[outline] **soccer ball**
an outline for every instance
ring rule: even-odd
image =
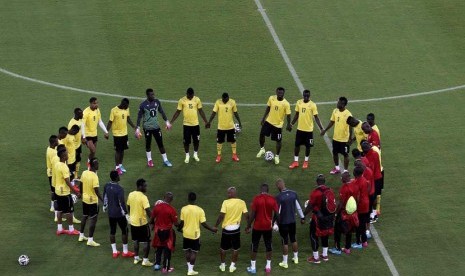
[[[238,123],[235,123],[234,128],[235,126],[235,133],[240,133],[241,131],[241,129]]]
[[[78,198],[75,194],[71,194],[72,199],[74,204],[76,204],[78,200]]]
[[[18,259],[18,261],[19,265],[24,266],[28,265],[29,261],[29,257],[28,256],[23,254],[24,255],[20,255]]]
[[[274,155],[273,152],[269,151],[268,150],[265,154],[265,160],[268,161],[272,161],[274,159]]]

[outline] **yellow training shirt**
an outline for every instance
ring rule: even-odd
[[[181,213],[180,220],[184,220],[183,233],[183,237],[190,239],[200,239],[200,224],[206,221],[205,213],[203,209],[195,205],[186,205],[181,209]]]
[[[80,129],[78,133],[75,136],[75,147],[76,149],[80,147],[81,143],[82,129],[81,131],[82,125],[82,119],[78,120],[75,120],[73,117],[69,122],[68,126],[68,130],[70,130],[71,129],[73,125],[78,125]]]
[[[70,189],[65,180],[65,179],[70,177],[70,172],[68,167],[65,163],[61,162],[56,163],[54,168],[55,180],[55,191],[56,195],[61,196],[65,196],[70,194]]]
[[[212,110],[218,114],[218,129],[221,130],[227,130],[234,129],[234,125],[233,114],[235,112],[237,112],[237,108],[235,100],[231,99],[226,103],[225,103],[220,99],[215,102],[214,109]]]
[[[240,225],[241,221],[242,215],[248,212],[245,202],[243,200],[235,198],[229,198],[231,199],[224,200],[220,212],[225,214],[225,216],[223,220],[222,227],[223,228],[230,225]]]
[[[178,103],[177,110],[183,111],[183,124],[187,126],[195,126],[199,125],[198,114],[198,109],[202,109],[202,104],[199,98],[195,96],[190,100],[185,96],[179,100]]]
[[[52,157],[51,162],[51,169],[52,183],[52,187],[55,187],[56,185],[56,180],[55,165],[60,162],[60,158],[55,154],[56,155]]]
[[[121,109],[117,106],[113,108],[112,107],[109,120],[112,121],[112,127],[111,125],[113,135],[118,137],[120,136],[124,136],[128,135],[127,126],[127,119],[130,115],[129,108],[125,109]]]
[[[139,191],[134,191],[128,194],[127,204],[130,208],[130,224],[133,226],[142,226],[148,224],[148,222],[145,208],[146,209],[150,207],[148,198],[145,194]]]
[[[372,146],[372,149],[376,152],[377,152],[379,156],[380,170],[383,171],[384,169],[382,165],[381,154],[381,150],[376,146]]]
[[[68,159],[67,163],[70,164],[71,164],[75,163],[76,159],[75,137],[76,136],[68,134],[63,140],[65,146],[68,153]]]
[[[340,112],[339,109],[335,108],[332,113],[331,119],[330,120],[334,122],[334,127],[333,140],[340,142],[348,142],[349,138],[349,126],[346,122],[348,117],[352,115],[349,110],[345,109],[344,111]]]
[[[86,137],[93,137],[97,136],[97,126],[99,122],[100,119],[101,121],[101,114],[99,109],[93,110],[92,111],[90,107],[87,107],[83,112],[83,122],[85,129],[85,133]]]
[[[267,103],[267,106],[270,107],[270,111],[266,120],[267,122],[276,127],[281,128],[283,127],[284,119],[285,115],[290,115],[291,113],[290,106],[289,102],[285,99],[281,100],[283,101],[278,101],[277,96],[270,96]]]
[[[47,176],[50,177],[52,176],[52,160],[54,156],[57,156],[57,150],[54,148],[47,147],[46,154],[46,162],[47,172]]]
[[[99,186],[99,180],[97,175],[94,171],[87,170],[82,173],[81,177],[82,187],[83,191],[81,191],[82,195],[82,201],[87,204],[97,204],[98,202],[98,198],[95,192],[94,188],[98,188]]]
[[[364,132],[361,127],[362,125],[362,121],[359,121],[359,122],[355,128],[354,126],[354,132],[356,140],[357,145],[357,149],[362,152],[361,144],[360,144],[362,140],[366,140],[368,135],[364,133]]]
[[[301,131],[312,132],[314,128],[313,119],[315,115],[318,115],[317,107],[315,103],[314,102],[310,100],[306,103],[305,103],[303,99],[299,100],[298,100],[296,104],[295,111],[299,113],[298,124],[297,129]]]

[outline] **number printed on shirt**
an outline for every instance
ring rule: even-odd
[[[156,115],[156,109],[150,109],[150,115],[151,117],[155,117]]]
[[[189,102],[188,107],[189,109],[193,109],[193,105],[190,103]]]
[[[306,112],[306,108],[302,108],[302,111],[300,112],[305,113]]]

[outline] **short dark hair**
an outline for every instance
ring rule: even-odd
[[[269,191],[269,185],[266,183],[262,183],[264,184],[261,184],[260,188],[263,193],[264,191],[267,192]]]
[[[55,135],[51,135],[49,138],[49,143],[51,144],[55,142],[58,137]]]
[[[80,126],[78,125],[73,125],[70,130],[78,132],[80,130]]]
[[[367,118],[371,118],[370,117],[374,120],[375,119],[375,115],[373,113],[369,113],[368,115],[367,113]]]
[[[92,103],[96,101],[98,99],[96,97],[92,97],[89,99],[89,103]]]
[[[64,153],[66,153],[66,148],[62,149],[61,149],[57,151],[57,154],[60,159],[61,159]]]
[[[151,88],[147,88],[146,91],[146,95],[150,94],[148,93],[155,91]]]
[[[362,175],[364,170],[362,169],[364,168],[356,166],[353,170],[353,174],[356,178],[357,177]]]
[[[64,150],[66,150],[66,146],[63,144],[59,144],[57,147],[57,154],[58,156],[58,152]]]
[[[144,183],[146,183],[146,180],[142,178],[141,178],[136,181],[136,185],[138,188],[143,186]]]
[[[229,97],[229,94],[226,92],[225,91],[222,95],[222,99],[223,98]]]
[[[110,173],[110,178],[112,181],[116,181],[118,179],[119,175],[117,171],[116,170],[112,170]]]
[[[193,95],[194,93],[194,89],[192,87],[188,87],[190,88],[187,88],[186,93],[189,95]]]
[[[348,103],[348,99],[346,97],[342,96],[339,98],[339,101],[345,105],[349,104]]]
[[[316,178],[316,181],[318,185],[320,185],[325,184],[326,180],[325,181],[325,176],[323,174],[319,174]]]
[[[275,90],[278,91],[279,90],[285,92],[285,88],[281,87],[279,87]]]
[[[305,89],[302,94],[307,93],[311,94],[309,93],[311,93],[309,89]]]
[[[82,109],[78,107],[77,106],[74,110],[74,114],[77,115],[78,112],[82,111]]]
[[[99,160],[95,157],[94,157],[90,159],[89,162],[90,166],[93,168],[95,164],[96,160],[97,161]]]
[[[123,98],[121,101],[121,103],[127,103],[125,104],[129,105],[129,99],[127,98]]]
[[[352,152],[352,156],[356,159],[360,158],[362,155],[360,151],[356,148],[355,148],[350,152]]]
[[[188,201],[192,202],[196,201],[196,193],[194,192],[189,192],[188,197]]]
[[[64,126],[63,126],[59,128],[59,133],[63,133],[68,131],[68,128]]]

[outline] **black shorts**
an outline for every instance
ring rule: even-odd
[[[74,208],[73,201],[70,193],[69,195],[63,196],[55,195],[57,203],[57,211],[59,211],[65,214],[74,212]]]
[[[118,224],[122,232],[122,235],[127,235],[128,233],[128,224],[126,219],[123,215],[122,217],[115,218],[109,217],[110,233],[110,235],[115,235],[116,233],[116,228]]]
[[[75,150],[76,158],[76,163],[78,163],[82,160],[81,157],[82,149],[82,145],[81,145]]]
[[[76,162],[75,162],[71,164],[68,164],[68,166],[70,173],[70,180],[73,180],[74,178],[74,174],[76,170]]]
[[[199,142],[200,138],[200,129],[199,125],[195,126],[189,126],[183,125],[183,142],[185,145],[189,145],[191,142],[191,138],[193,142],[195,144]]]
[[[240,228],[238,228],[238,229],[230,231],[223,229],[222,232],[220,248],[225,251],[231,249],[235,250],[239,250],[241,245],[240,236]]]
[[[289,224],[279,224],[279,231],[283,245],[288,245],[290,240],[291,244],[292,243],[296,242],[296,223],[293,223]]]
[[[93,204],[88,204],[84,202],[82,202],[83,210],[83,216],[93,217],[97,215],[98,215],[99,210],[98,205],[97,203]]]
[[[261,230],[257,230],[253,229],[252,232],[252,251],[257,253],[259,244],[262,234],[263,236],[264,242],[265,244],[266,252],[271,252],[272,250],[272,230],[264,230],[266,231]]]
[[[232,143],[236,142],[236,140],[235,129],[225,130],[219,130],[218,128],[217,133],[217,143],[219,143],[220,144],[225,142],[225,138],[226,136],[226,141]]]
[[[280,142],[282,139],[282,128],[279,128],[272,125],[269,122],[265,121],[266,122],[262,125],[260,134],[265,136],[270,137],[271,135],[271,140],[278,142]]]
[[[120,152],[125,150],[128,149],[128,135],[124,135],[126,136],[115,136],[113,137],[114,143],[114,147],[115,151],[116,151]]]
[[[348,156],[348,155],[350,148],[347,142],[341,142],[333,140],[332,139],[333,154],[341,154],[344,156]]]
[[[132,226],[131,224],[131,228],[132,240],[138,242],[149,242],[150,240],[150,231],[149,224],[145,224],[147,225],[137,226]]]
[[[92,141],[94,144],[98,142],[98,137],[96,136],[87,136],[86,139],[86,141]]]
[[[198,252],[200,249],[200,239],[193,239],[183,238],[183,250],[190,250],[196,252]]]
[[[381,189],[384,189],[384,170],[381,171],[382,176],[381,181]]]
[[[163,142],[161,129],[159,128],[157,129],[149,129],[151,130],[144,129],[144,131],[146,142],[146,151],[151,151],[151,144],[152,136],[153,136],[156,142],[159,149],[164,147]]]
[[[307,147],[313,147],[313,132],[310,132],[298,130],[296,131],[295,146],[296,147],[300,147],[298,146],[304,145]]]
[[[375,196],[381,195],[382,192],[383,178],[379,178],[381,179],[375,180]]]
[[[55,187],[52,186],[52,177],[50,177],[52,176],[48,177],[49,181],[50,189],[52,193],[55,193]]]

